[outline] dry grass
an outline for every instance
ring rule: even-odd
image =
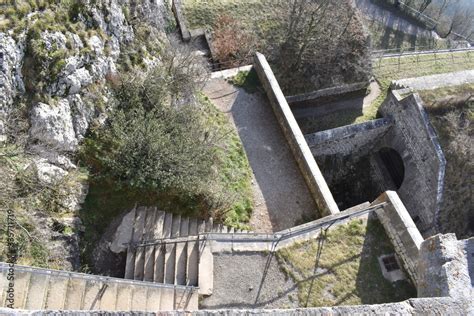
[[[354,220],[349,223],[330,230],[325,241],[317,269],[315,269],[315,265],[320,239],[304,242],[279,251],[278,256],[279,262],[286,273],[297,283],[299,292],[299,303],[301,307],[330,306],[360,304],[373,304],[399,301],[416,296],[415,288],[406,281],[400,281],[392,284],[383,277],[376,257],[395,252],[378,220]]]

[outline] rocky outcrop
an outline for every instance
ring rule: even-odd
[[[41,145],[47,150],[52,150],[60,152],[66,152],[75,150],[78,144],[75,133],[69,103],[66,99],[62,99],[56,104],[52,105],[43,103],[39,103],[33,107],[30,116],[31,125],[30,132],[30,137],[31,141]]]
[[[24,15],[21,19],[25,26],[16,29],[12,27],[0,33],[0,142],[8,141],[7,135],[13,134],[7,123],[11,109],[19,108],[18,103],[26,104],[26,117],[22,117],[28,131],[23,133],[27,139],[25,168],[33,168],[38,181],[54,189],[61,201],[61,210],[73,213],[80,209],[87,192],[87,187],[78,171],[75,155],[91,124],[100,124],[105,121],[110,93],[107,87],[107,78],[114,75],[121,64],[123,55],[132,54],[143,59],[143,65],[154,64],[157,59],[147,45],[154,39],[166,40],[165,31],[169,16],[164,0],[145,1],[117,0],[79,1],[74,13],[69,7],[64,11],[44,9]],[[38,209],[30,212],[31,221],[50,246],[51,257],[60,259],[64,268],[77,268],[79,259],[77,234],[66,235],[61,232],[53,232],[47,210]],[[76,217],[69,218],[69,226],[61,215],[61,225],[75,227]],[[65,14],[57,19],[47,15]],[[62,4],[45,4],[49,6]],[[73,21],[70,25],[62,25]]]
[[[13,101],[16,96],[24,93],[25,89],[22,77],[21,68],[24,55],[24,39],[17,41],[11,36],[4,33],[0,33],[0,142],[4,141],[6,137],[6,127],[5,120],[11,108]]]

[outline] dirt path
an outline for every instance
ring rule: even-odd
[[[219,78],[210,80],[205,87],[204,91],[218,109],[226,114],[235,127],[243,144],[253,172],[254,210],[250,222],[252,230],[259,232],[272,232],[292,227],[304,217],[310,217],[314,218],[317,213],[317,209],[288,145],[265,96],[260,92],[250,94],[228,83],[223,79]]]

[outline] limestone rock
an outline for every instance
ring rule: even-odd
[[[37,173],[38,179],[43,182],[50,184],[54,184],[56,182],[60,180],[66,175],[67,175],[67,171],[54,165],[50,163],[45,159],[43,158],[44,159],[39,159],[35,161],[35,165]]]
[[[56,105],[51,105],[43,103],[39,103],[31,109],[30,118],[31,127],[29,132],[31,140],[38,143],[46,148],[61,152],[66,152],[76,150],[78,143],[75,133],[71,115],[71,111],[69,103],[66,99],[62,99]]]
[[[9,111],[13,102],[13,100],[16,96],[25,92],[21,69],[24,55],[24,34],[19,36],[20,40],[17,42],[10,36],[5,33],[0,33],[0,142],[5,139],[6,132],[4,122],[5,118]]]

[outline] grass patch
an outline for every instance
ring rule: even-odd
[[[208,124],[223,131],[224,138],[221,141],[221,145],[218,150],[218,163],[219,174],[214,184],[215,190],[223,192],[220,195],[227,200],[228,206],[220,215],[220,219],[230,226],[246,228],[246,223],[250,220],[250,216],[253,208],[252,201],[252,194],[251,181],[252,171],[239,136],[225,115],[216,108],[206,96],[201,96],[204,107],[204,112],[208,119]],[[244,81],[253,82],[251,75],[247,74]]]
[[[261,85],[260,84],[256,71],[252,68],[252,70],[248,71],[239,71],[237,75],[229,79],[228,81],[236,86],[243,88],[246,92],[251,93],[257,92],[257,88]]]
[[[318,266],[315,272],[315,260],[318,249],[318,240],[307,241],[281,250],[277,252],[277,257],[282,268],[293,280],[297,284],[299,303],[301,307],[335,306],[340,305],[375,304],[399,301],[416,296],[415,288],[407,281],[390,282],[383,277],[377,258],[382,255],[393,253],[393,248],[382,226],[378,220],[369,220],[368,222],[358,219],[330,230],[325,241]]]
[[[467,84],[459,86],[448,87],[432,90],[424,90],[418,92],[423,100],[431,122],[435,129],[447,162],[444,181],[445,185],[443,201],[440,214],[441,229],[443,233],[456,233],[458,239],[468,238],[474,234],[474,216],[471,210],[465,205],[473,205],[473,196],[471,190],[474,173],[474,164],[472,160],[474,149],[472,145],[472,136],[474,132],[474,101],[472,97],[474,93],[474,84]]]

